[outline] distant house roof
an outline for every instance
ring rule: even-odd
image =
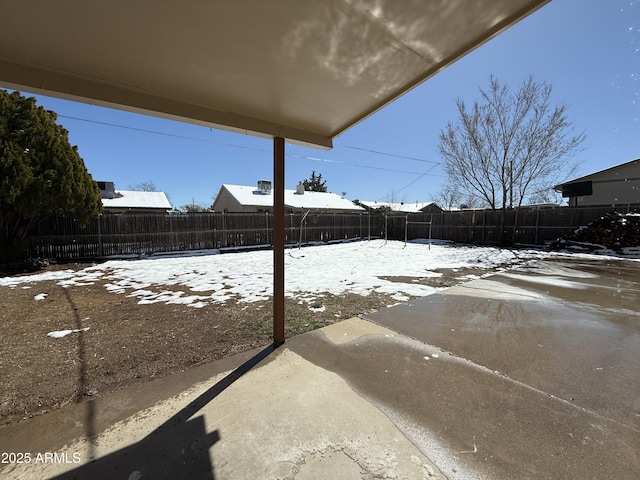
[[[353,202],[333,193],[316,192],[304,191],[304,193],[299,193],[295,190],[285,190],[284,195],[284,202],[286,207],[296,209],[307,210],[332,210],[355,211],[365,211],[362,207],[357,206]],[[273,208],[273,194],[270,190],[267,194],[253,186],[247,186],[223,184],[214,204],[214,210],[216,210],[216,203],[224,189],[235,198],[237,202],[243,206],[250,206],[262,208]]]
[[[357,203],[371,209],[376,209],[386,207],[390,209],[391,211],[407,213],[419,213],[430,208],[436,208],[440,211],[440,207],[434,202],[415,202],[411,203],[397,202],[388,202],[366,201],[357,201]]]
[[[618,170],[631,168],[635,167],[640,168],[640,158],[595,172],[582,177],[577,178],[555,186],[554,189],[557,191],[562,191],[563,185],[571,184],[586,181],[600,179],[600,177],[606,177],[609,179],[616,179],[617,173]],[[624,180],[624,178],[619,178],[619,180]]]
[[[567,198],[570,206],[590,206],[601,205],[634,204],[640,203],[640,159],[636,159],[606,169],[583,176],[555,186],[555,190],[562,193],[562,198]]]
[[[114,198],[102,198],[103,207],[107,209],[129,210],[132,209],[149,210],[153,209],[164,210],[171,210],[172,206],[164,192],[155,192],[133,191],[116,190]]]

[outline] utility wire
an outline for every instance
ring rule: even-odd
[[[124,129],[146,133],[181,139],[213,144],[244,149],[263,152],[266,152],[266,150],[253,147],[249,147],[241,145],[222,142],[206,139],[180,135],[156,131],[134,127],[99,121],[75,117],[63,115],[58,115],[58,117],[106,126]]]
[[[423,173],[418,177],[403,187],[397,190],[392,191],[394,194],[402,191],[408,188],[424,177],[428,175],[431,170],[437,166],[438,165],[433,165],[433,166]],[[384,199],[388,198],[389,194],[385,196],[380,198],[375,201],[381,201]]]
[[[117,128],[180,139],[213,144],[229,147],[268,153],[266,149],[245,146],[237,144],[222,142],[214,140],[193,137],[162,132],[117,124],[113,123],[94,120],[64,115],[58,115],[59,118],[63,118]],[[416,175],[424,176],[425,174],[417,172],[365,165],[337,160],[297,155],[293,154],[286,154],[286,156],[314,161],[347,165],[363,168]],[[348,145],[336,145],[338,146],[367,152],[396,158],[400,158],[439,165],[441,163],[435,161],[374,150]]]
[[[429,146],[433,147],[437,147],[438,146],[431,143],[425,142],[419,140],[413,139],[398,135],[387,132],[369,128],[363,128],[366,130],[374,133],[392,137],[411,142]]]
[[[438,164],[441,163],[436,161],[401,155],[374,150],[366,149],[366,148],[347,145],[338,145],[344,148],[348,148],[367,152],[376,154],[381,155],[389,156],[397,158],[402,158],[421,162]]]
[[[375,166],[371,165],[364,165],[356,163],[348,162],[337,160],[320,158],[316,157],[303,156],[292,154],[287,154],[287,156],[308,160],[329,163],[333,163],[346,165],[353,166],[360,168],[365,168],[400,173],[423,176],[427,175],[427,173],[395,169]],[[439,163],[432,166],[429,171],[436,167]]]
[[[443,177],[443,175],[433,174],[429,173],[442,162],[396,154],[349,145],[337,145],[337,146],[395,158],[399,158],[426,163],[434,164],[425,172],[417,172],[374,166],[323,158],[297,155],[293,154],[286,154],[286,156],[300,159],[353,166],[359,168],[364,168],[390,172],[417,175],[415,179],[395,192],[396,193],[405,190],[418,181],[426,176],[438,176]],[[237,144],[222,142],[214,140],[193,137],[184,135],[180,135],[106,122],[65,115],[58,115],[59,118],[63,118],[117,128],[180,139],[200,142],[260,152],[268,153],[266,149],[245,146]],[[381,201],[389,196],[379,198],[377,201]]]

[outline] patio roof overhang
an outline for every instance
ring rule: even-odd
[[[453,0],[443,1],[351,0],[236,0],[232,1],[118,0],[91,2],[83,0],[1,0],[0,5],[0,84],[6,87],[268,137],[282,137],[291,142],[331,148],[332,139],[549,1],[545,0]]]
[[[19,90],[194,123],[274,139],[274,344],[284,343],[284,153],[285,141],[330,149],[334,138],[551,0],[235,0],[231,1],[125,0],[94,1],[78,0],[0,0],[0,86]]]

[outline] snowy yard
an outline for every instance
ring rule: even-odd
[[[367,241],[287,249],[285,259],[285,280],[286,296],[311,303],[319,293],[368,295],[373,292],[392,295],[395,300],[404,301],[411,297],[427,296],[438,289],[419,280],[442,276],[442,269],[476,269],[489,270],[512,266],[530,258],[544,258],[546,254],[537,250],[516,251],[487,247],[457,246],[444,243],[436,243],[430,246],[422,240],[406,244],[396,241],[373,240]],[[154,256],[137,259],[112,260],[77,271],[69,270],[53,271],[34,275],[0,278],[0,286],[36,288],[39,280],[53,280],[63,287],[90,285],[100,280],[110,292],[136,297],[139,304],[163,303],[187,305],[198,308],[231,300],[238,302],[254,302],[268,300],[272,294],[273,274],[273,255],[270,250],[223,254],[213,251],[191,254]],[[460,282],[479,277],[473,274],[459,276]],[[38,291],[37,297],[47,293]]]
[[[13,422],[128,385],[168,375],[268,344],[272,338],[272,312],[270,299],[273,286],[273,253],[269,250],[221,254],[215,251],[149,256],[133,259],[113,259],[97,264],[56,265],[36,274],[0,277],[0,321],[7,332],[0,341],[0,372],[5,388],[0,396],[0,423]],[[444,288],[517,266],[527,270],[529,261],[566,254],[455,245],[443,243],[412,242],[405,246],[403,242],[367,241],[287,249],[285,257],[285,327],[287,337],[296,335],[416,297],[426,296]]]

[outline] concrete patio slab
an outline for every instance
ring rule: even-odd
[[[537,262],[415,300],[289,339],[284,345],[251,352],[47,414],[0,430],[0,447],[3,452],[30,452],[31,462],[3,466],[2,478],[122,479],[133,480],[157,478],[232,479],[404,478],[409,479],[640,479],[640,332],[639,271],[637,262]],[[36,462],[38,453],[51,455]]]
[[[422,373],[423,386],[438,384],[438,395],[427,393],[421,396],[431,407],[412,416],[413,422],[439,432],[451,451],[461,448],[464,439],[472,436],[478,451],[466,456],[468,468],[481,470],[490,478],[640,478],[640,300],[640,270],[637,262],[599,260],[576,262],[533,261],[523,267],[446,290],[441,293],[375,312],[365,318],[413,339],[418,344],[439,350],[428,362],[430,370],[438,364],[438,376]],[[385,400],[394,411],[407,412],[397,400]],[[407,361],[404,372],[417,371],[419,361]]]

